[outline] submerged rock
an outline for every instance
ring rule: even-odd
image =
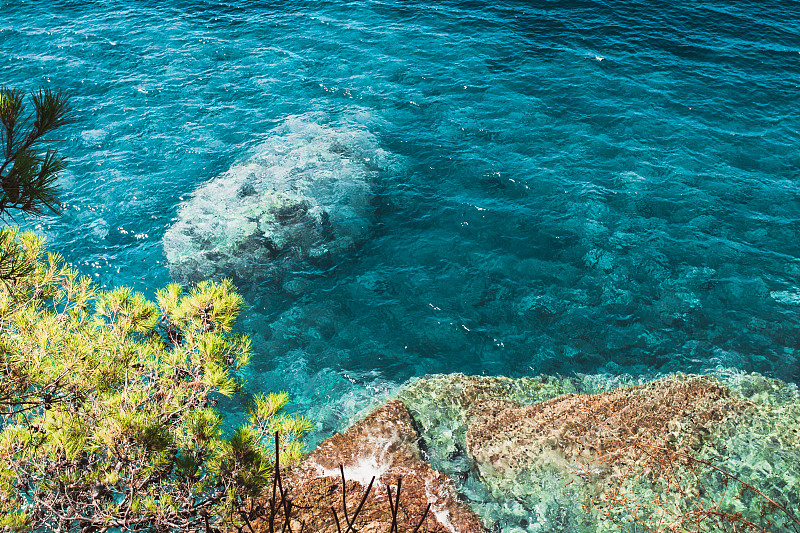
[[[452,374],[413,379],[395,393],[397,397],[345,431],[323,442],[288,474],[286,482],[298,511],[293,517],[293,531],[305,522],[307,531],[337,532],[332,506],[342,522],[342,490],[352,515],[373,476],[377,479],[356,524],[358,532],[390,532],[391,516],[386,487],[395,491],[398,477],[403,477],[398,530],[413,530],[430,501],[433,509],[420,531],[574,532],[638,531],[796,531],[800,501],[800,394],[796,386],[758,376],[733,372],[707,376],[670,375],[654,381],[604,376],[509,378]],[[338,466],[342,464],[347,481],[343,485]]]
[[[628,387],[598,394],[569,394],[532,405],[525,406],[511,400],[499,399],[484,400],[471,406],[466,415],[469,428],[466,435],[467,448],[484,476],[499,476],[512,483],[515,475],[524,469],[536,469],[550,466],[567,472],[579,469],[598,475],[618,475],[637,465],[654,448],[690,446],[697,449],[718,423],[739,413],[746,407],[744,402],[735,400],[731,392],[718,381],[707,377],[692,377],[685,379],[668,379],[637,387]]]
[[[297,264],[311,259],[338,255],[353,249],[366,239],[371,225],[372,188],[379,173],[391,167],[390,155],[380,148],[375,137],[364,131],[326,126],[302,117],[292,117],[255,150],[255,155],[198,188],[178,210],[177,219],[163,236],[163,246],[171,276],[178,282],[192,282],[229,276],[241,280],[264,279],[277,273],[280,268],[295,268]]]
[[[293,518],[294,530],[299,530],[300,524],[305,523],[305,531],[336,533],[337,527],[331,508],[336,510],[341,524],[345,523],[342,508],[342,489],[345,493],[350,519],[374,475],[375,482],[367,499],[354,524],[359,532],[389,532],[391,524],[391,508],[388,501],[387,488],[396,494],[398,479],[402,479],[398,520],[400,531],[411,531],[426,516],[420,531],[437,532],[479,533],[483,531],[480,520],[467,506],[460,501],[451,480],[421,460],[418,445],[419,436],[413,426],[413,421],[402,402],[396,400],[388,403],[354,425],[343,434],[337,434],[324,441],[297,466],[290,471],[285,481],[297,511]],[[343,487],[339,466],[344,470],[346,482]],[[425,516],[427,504],[431,504],[430,512]]]
[[[793,519],[772,504],[777,503],[796,515],[800,505],[800,394],[795,386],[753,375],[734,373],[715,377],[674,375],[650,382],[597,376],[570,378],[547,377],[516,379],[460,375],[438,376],[413,380],[399,393],[420,428],[434,466],[458,480],[457,486],[487,527],[510,531],[593,531],[690,529],[715,530],[717,520],[733,520],[740,529],[746,520],[763,525],[771,519],[770,531],[792,531]]]
[[[480,475],[476,463],[467,451],[466,436],[469,426],[466,414],[471,407],[484,401],[501,400],[529,404],[545,401],[561,395],[584,391],[588,385],[575,379],[546,376],[515,379],[499,376],[467,376],[459,373],[411,379],[399,392],[398,396],[406,404],[418,427],[426,446],[432,465],[457,481],[457,487],[489,530],[545,532],[558,531],[587,531],[588,523],[580,507],[580,499],[571,486],[566,485],[560,476],[539,475],[533,483],[523,483],[506,493],[489,478]]]
[[[448,473],[457,477],[465,477],[475,465],[467,458],[465,448],[467,425],[465,414],[472,405],[483,400],[498,398],[512,399],[521,403],[528,404],[549,399],[560,395],[577,391],[576,385],[572,380],[545,376],[541,377],[513,379],[500,376],[468,376],[461,374],[446,374],[411,379],[400,391],[398,396],[408,408],[421,432],[435,466],[448,468]]]
[[[599,501],[584,508],[597,519],[598,512],[622,513],[626,506],[650,505],[652,511],[665,513],[659,518],[675,522],[685,510],[697,506],[697,498],[688,497],[687,487],[692,481],[684,459],[696,453],[718,424],[744,410],[745,405],[718,381],[703,376],[684,379],[669,379],[637,387],[628,387],[598,394],[570,394],[532,405],[523,405],[507,399],[490,399],[475,403],[466,414],[469,428],[466,435],[466,446],[484,481],[494,494],[529,500],[539,497],[542,486],[550,486],[548,493],[558,493],[571,499],[564,504],[572,511],[575,522],[581,522],[579,502]],[[610,524],[599,523],[594,529],[601,530]],[[622,523],[630,521],[627,515],[617,519]],[[665,476],[676,483],[664,482]]]

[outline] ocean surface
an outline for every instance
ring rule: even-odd
[[[370,402],[412,376],[453,372],[513,376],[593,373],[648,374],[736,367],[797,383],[800,378],[800,3],[774,0],[729,2],[589,1],[552,2],[371,0],[254,2],[101,0],[93,2],[12,0],[0,3],[0,85],[32,91],[42,86],[65,90],[72,98],[76,121],[59,132],[55,144],[71,163],[62,176],[64,214],[18,221],[47,237],[51,247],[104,287],[129,285],[149,296],[170,281],[162,239],[195,189],[278,146],[315,142],[297,131],[333,132],[370,140],[361,146],[392,162],[370,174],[370,203],[363,237],[351,249],[324,260],[283,262],[280,273],[239,280],[246,302],[239,324],[254,339],[255,355],[247,376],[252,390],[289,390],[295,411],[315,421],[314,441],[332,434]]]

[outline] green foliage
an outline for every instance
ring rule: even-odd
[[[187,292],[174,283],[157,293],[157,304],[126,288],[103,292],[53,254],[45,254],[43,242],[34,235],[3,227],[0,231],[0,248],[8,253],[9,274],[0,285],[0,531],[216,531],[222,526],[248,520],[246,501],[268,483],[272,470],[267,435],[279,429],[285,436],[281,444],[282,463],[298,459],[302,451],[300,440],[309,422],[280,413],[288,400],[286,393],[255,397],[250,423],[225,438],[215,403],[220,394],[231,395],[242,389],[235,372],[249,362],[249,339],[233,331],[233,323],[243,301],[230,282],[201,283]]]
[[[288,393],[281,393],[259,394],[254,396],[253,404],[250,409],[250,424],[259,430],[260,434],[273,434],[277,433],[285,437],[285,441],[282,446],[281,453],[283,463],[291,465],[300,460],[304,451],[301,439],[303,434],[311,430],[311,422],[303,417],[289,416],[279,413],[288,402]]]
[[[58,212],[58,189],[55,184],[58,174],[66,167],[66,161],[53,149],[42,150],[40,146],[47,134],[70,122],[70,109],[68,97],[64,93],[43,89],[32,95],[33,112],[27,115],[23,91],[0,87],[0,216],[12,210],[19,210],[25,213],[42,214],[46,211]]]

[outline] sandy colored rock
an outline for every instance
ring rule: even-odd
[[[744,403],[735,399],[727,388],[713,378],[695,377],[685,380],[662,380],[646,385],[590,395],[569,394],[533,405],[523,406],[509,400],[493,399],[478,402],[468,412],[467,448],[482,472],[505,475],[518,468],[554,467],[565,470],[574,470],[580,466],[588,467],[596,474],[618,473],[633,465],[648,451],[657,448],[698,448],[716,423],[744,408]]]
[[[413,420],[402,402],[395,400],[388,403],[357,423],[343,434],[337,434],[323,442],[286,476],[285,481],[296,509],[292,516],[293,530],[299,530],[301,524],[305,522],[305,531],[336,533],[337,528],[331,507],[336,510],[342,530],[346,529],[342,498],[342,480],[339,467],[343,465],[346,481],[344,488],[348,514],[351,518],[373,476],[375,481],[370,494],[355,522],[356,529],[363,533],[389,532],[391,527],[391,514],[387,488],[396,494],[398,479],[402,478],[398,523],[401,531],[410,531],[420,523],[428,503],[432,506],[419,531],[435,533],[456,532],[462,533],[482,532],[483,528],[477,516],[459,499],[451,480],[422,461],[417,443],[419,436],[413,426]]]
[[[728,465],[719,460],[727,454],[724,437],[731,432],[739,433],[744,420],[755,420],[758,409],[712,377],[676,375],[640,386],[631,386],[597,394],[569,394],[531,405],[523,405],[504,398],[487,399],[472,406],[467,413],[466,446],[484,481],[493,493],[532,502],[546,494],[560,491],[559,501],[568,507],[575,522],[581,522],[574,502],[582,501],[585,517],[581,529],[602,532],[630,528],[646,530],[659,529],[664,523],[677,530],[716,530],[713,526],[719,518],[735,520],[744,509],[740,501],[731,499],[736,490],[727,490],[729,485],[743,491],[747,486],[723,474]],[[750,518],[774,511],[767,500],[759,497],[748,500]],[[770,518],[786,524],[788,516],[773,513]]]
[[[520,533],[649,531],[680,530],[722,531],[715,524],[720,516],[774,522],[769,531],[794,531],[795,522],[742,484],[748,483],[789,510],[800,509],[800,392],[795,385],[735,371],[707,376],[670,375],[653,382],[646,377],[593,375],[512,379],[492,376],[437,375],[414,379],[396,393],[401,403],[392,401],[343,435],[332,437],[303,464],[307,475],[315,476],[296,493],[296,502],[322,502],[306,516],[309,531],[337,531],[328,507],[336,507],[341,521],[342,495],[336,453],[340,453],[346,468],[348,509],[355,508],[373,472],[379,472],[381,488],[370,496],[356,527],[360,531],[389,532],[386,485],[395,486],[393,468],[407,473],[422,449],[429,465],[404,478],[399,532],[411,532],[429,499],[430,489],[425,472],[446,473],[445,487],[455,486],[487,529]],[[459,524],[457,504],[455,509],[447,508],[452,525]],[[446,527],[425,523],[424,530],[445,531]],[[459,503],[449,487],[445,501]],[[717,467],[733,474],[740,482],[721,474]],[[292,531],[300,531],[296,516]]]
[[[470,376],[462,374],[445,374],[411,379],[401,390],[398,395],[409,410],[426,444],[431,464],[455,478],[462,479],[468,476],[473,467],[466,455],[464,445],[466,430],[465,414],[470,407],[483,400],[500,398],[511,399],[522,404],[529,404],[553,398],[568,393],[577,392],[575,384],[571,379],[544,376],[516,379],[500,376]]]

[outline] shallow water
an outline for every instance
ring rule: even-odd
[[[800,6],[784,2],[696,2],[685,5],[631,1],[551,3],[452,1],[420,5],[398,0],[350,2],[172,2],[169,7],[147,1],[42,2],[16,0],[0,4],[0,84],[31,90],[43,85],[66,90],[73,98],[76,122],[63,130],[58,146],[72,163],[62,177],[64,214],[27,221],[49,239],[52,247],[104,286],[129,285],[150,295],[170,280],[161,239],[195,189],[258,154],[288,121],[304,120],[335,129],[368,132],[395,161],[374,179],[368,238],[352,251],[322,260],[285,263],[281,274],[241,285],[247,301],[241,324],[254,338],[256,354],[248,376],[253,390],[290,389],[297,409],[316,420],[315,440],[340,427],[374,396],[415,375],[456,372],[510,375],[692,371],[720,366],[759,372],[788,381],[799,381],[800,228]]]

